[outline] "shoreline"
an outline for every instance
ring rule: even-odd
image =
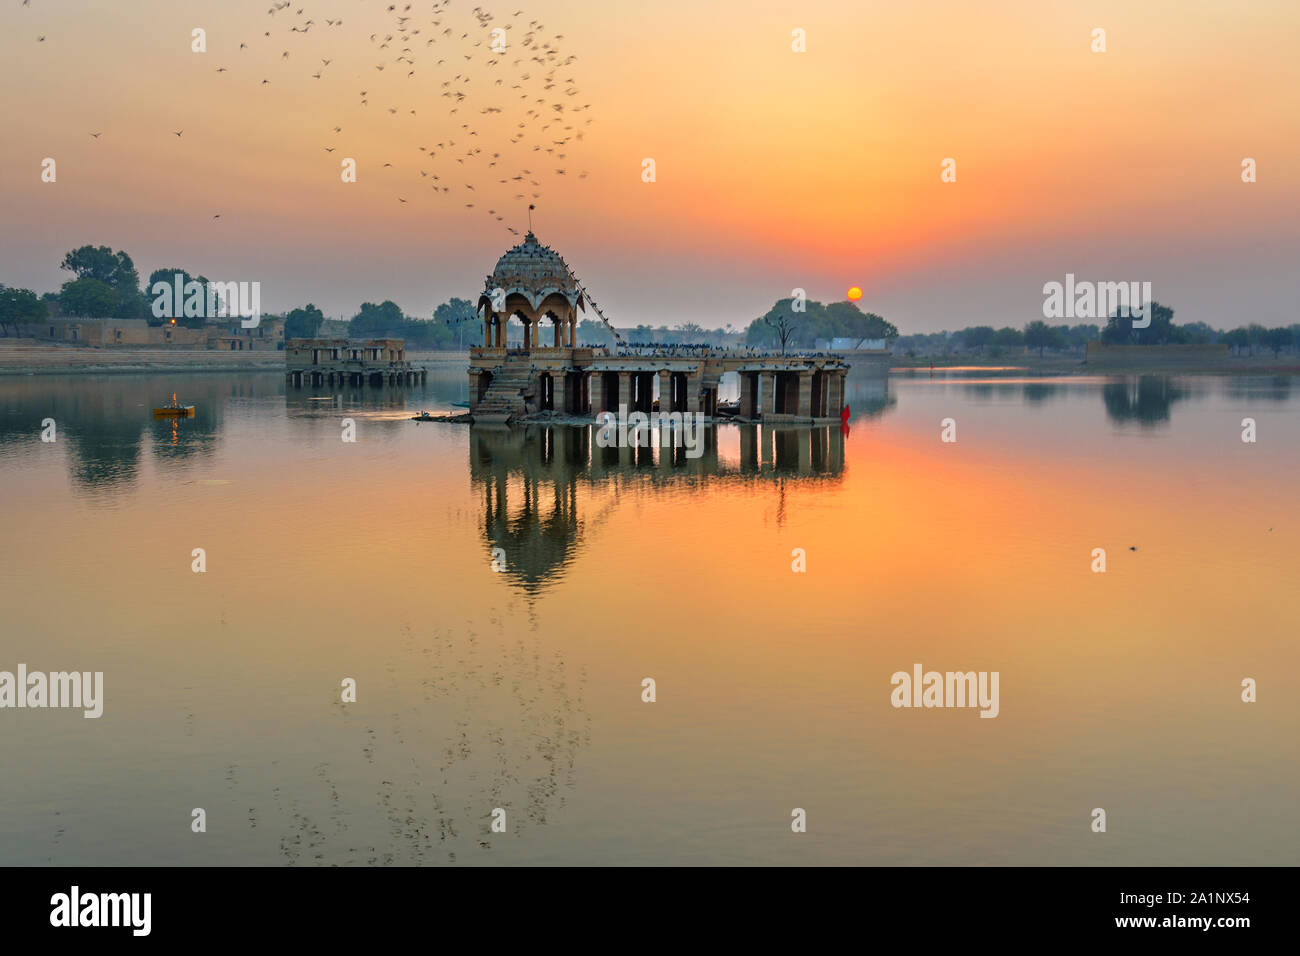
[[[1183,363],[1172,361],[1153,361],[1139,364],[1130,362],[1109,362],[1102,364],[1091,364],[1078,360],[1026,357],[979,360],[973,358],[951,357],[941,361],[918,358],[897,357],[890,362],[890,370],[903,373],[960,370],[981,370],[1027,374],[1074,376],[1103,375],[1269,374],[1300,375],[1300,357],[1230,357],[1222,361],[1191,361]]]
[[[137,348],[109,348],[27,345],[6,345],[0,338],[0,376],[70,375],[87,374],[164,374],[218,372],[273,372],[284,374],[285,360],[283,351],[241,351],[231,352],[203,349]],[[469,364],[469,352],[408,352],[408,360],[417,365]]]
[[[0,338],[0,376],[22,376],[76,374],[163,374],[211,372],[284,372],[284,353],[280,351],[251,351],[229,352],[201,349],[139,348],[110,348],[9,344]],[[1235,356],[1219,361],[1124,363],[1088,364],[1080,360],[1026,356],[990,358],[948,356],[941,360],[891,355],[887,363],[881,363],[880,374],[894,371],[905,374],[933,371],[965,370],[1065,376],[1114,375],[1257,374],[1300,375],[1300,359],[1293,357]],[[408,361],[417,366],[469,365],[470,356],[467,351],[408,351]],[[852,366],[853,352],[844,353]]]

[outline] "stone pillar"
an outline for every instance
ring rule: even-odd
[[[552,372],[553,392],[553,410],[559,413],[568,413],[566,398],[568,394],[568,387],[567,374],[562,371]]]
[[[599,413],[605,409],[604,388],[604,374],[599,371],[592,371],[589,375],[590,409],[593,416]]]
[[[753,401],[755,377],[752,373],[741,371],[739,375],[740,379],[740,417],[747,417],[751,415],[751,406]]]
[[[775,413],[775,393],[777,377],[775,373],[766,371],[758,373],[761,379],[761,416],[769,416]]]
[[[576,348],[576,334],[577,322],[576,315],[571,312],[568,327],[568,344],[569,348]]]
[[[630,414],[632,407],[630,383],[631,379],[630,373],[623,371],[617,372],[618,378],[618,393],[615,399],[611,400],[611,410],[617,414],[620,405],[626,405]]]
[[[554,321],[554,346],[558,348],[563,346],[563,341],[562,337],[563,331],[563,322],[557,317]]]
[[[811,418],[813,414],[811,406],[812,378],[813,370],[803,370],[798,372],[798,389],[795,413],[799,418]]]
[[[700,392],[702,373],[698,371],[686,374],[686,406],[685,411],[689,413],[697,413],[701,412],[700,399]]]
[[[489,349],[492,345],[492,318],[490,314],[485,314],[485,330],[484,347]]]
[[[499,348],[504,346],[504,323],[500,316],[495,316],[495,346]]]
[[[523,344],[525,349],[529,349],[532,347],[531,324],[525,320],[523,335]]]
[[[658,374],[659,381],[660,397],[659,409],[662,414],[667,414],[673,411],[672,404],[672,372],[665,370],[661,370]]]

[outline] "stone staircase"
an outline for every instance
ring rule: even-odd
[[[493,379],[482,400],[473,408],[472,413],[475,423],[507,423],[513,418],[527,413],[528,409],[525,393],[531,382],[531,361],[528,356],[508,356],[502,365],[493,370]]]

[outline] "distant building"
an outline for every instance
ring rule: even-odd
[[[250,328],[243,328],[237,319],[224,329],[216,330],[209,326],[209,348],[224,350],[272,351],[285,349],[284,326],[284,319],[262,317],[257,326]]]
[[[521,243],[506,251],[486,279],[476,307],[483,319],[483,345],[471,347],[468,380],[470,411],[476,423],[509,422],[544,413],[590,416],[624,409],[645,413],[719,415],[718,388],[723,374],[738,373],[741,397],[734,413],[746,420],[801,422],[840,418],[848,365],[837,355],[806,356],[726,350],[701,344],[600,347],[577,345],[578,314],[591,308],[609,326],[559,252],[541,244],[530,230]],[[508,328],[513,324],[523,335],[518,347]],[[655,337],[654,330],[632,331],[628,335]]]
[[[243,329],[236,320],[231,327],[208,325],[199,328],[192,328],[170,321],[154,326],[144,319],[108,319],[60,317],[18,326],[18,335],[39,341],[103,348],[124,347],[178,347],[200,349],[274,351],[284,348],[284,321],[276,318],[263,318],[255,328]]]
[[[285,345],[286,382],[293,387],[387,385],[424,384],[427,373],[426,369],[415,367],[406,360],[404,339],[351,340],[344,338],[321,338],[309,339],[291,338]]]

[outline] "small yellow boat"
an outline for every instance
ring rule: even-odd
[[[193,405],[180,405],[174,392],[171,404],[163,407],[154,407],[152,416],[156,419],[181,418],[193,418],[195,414],[195,409]]]

